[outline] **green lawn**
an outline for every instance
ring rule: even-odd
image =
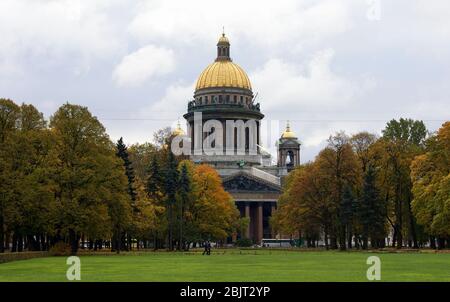
[[[366,276],[367,265],[366,260],[368,256],[375,255],[381,258],[381,281],[450,281],[450,254],[412,253],[373,253],[351,252],[331,252],[321,251],[313,252],[253,250],[228,250],[226,251],[215,251],[209,256],[203,256],[199,253],[193,254],[157,252],[150,252],[138,255],[81,256],[81,281],[88,281],[367,281]],[[66,281],[65,273],[68,267],[65,257],[50,257],[18,261],[0,264],[0,281]]]

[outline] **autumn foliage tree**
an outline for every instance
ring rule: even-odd
[[[412,191],[414,197],[411,203],[413,212],[416,218],[418,223],[424,226],[426,231],[430,236],[430,241],[433,248],[437,237],[438,248],[450,247],[450,122],[445,122],[436,134],[428,139],[426,143],[426,152],[415,157],[411,164],[411,176],[413,184]]]

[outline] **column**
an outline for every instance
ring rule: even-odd
[[[263,203],[261,202],[259,202],[257,206],[257,227],[256,225],[257,231],[257,237],[256,235],[257,244],[260,244],[263,237]]]
[[[245,237],[249,239],[250,239],[250,226],[251,222],[250,211],[250,206],[248,202],[246,202],[245,205],[245,217],[248,217],[250,219],[249,223],[245,232]]]

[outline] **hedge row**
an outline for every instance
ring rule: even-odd
[[[3,263],[12,261],[30,259],[32,258],[45,257],[49,256],[49,252],[45,251],[31,251],[29,252],[22,252],[8,253],[10,252],[4,253],[0,253],[0,263]]]

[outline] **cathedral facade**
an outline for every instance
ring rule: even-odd
[[[276,236],[271,229],[269,220],[277,206],[277,202],[281,192],[282,179],[296,166],[300,164],[300,143],[288,124],[277,143],[278,153],[278,165],[272,165],[271,155],[263,150],[261,146],[261,120],[265,117],[260,108],[260,104],[255,102],[250,79],[242,68],[231,60],[230,53],[230,42],[223,33],[217,44],[217,56],[214,62],[207,66],[198,78],[193,100],[189,101],[187,112],[183,115],[187,122],[187,135],[190,139],[191,145],[190,159],[196,163],[205,163],[214,167],[222,178],[224,187],[233,197],[242,217],[249,217],[250,223],[244,234],[237,234],[242,238],[248,238],[259,245],[262,238],[275,238]]]

